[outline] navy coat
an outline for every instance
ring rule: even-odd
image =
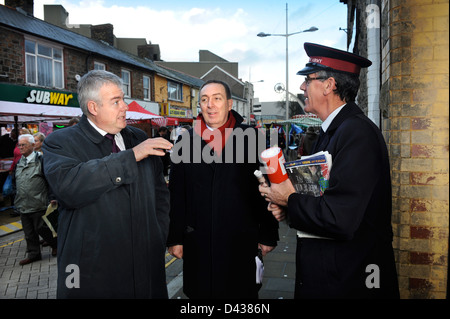
[[[267,204],[258,191],[258,182],[253,172],[260,167],[256,145],[257,141],[253,140],[251,148],[246,141],[240,151],[236,151],[239,142],[231,143],[232,137],[228,139],[226,146],[220,157],[210,162],[208,156],[210,148],[192,129],[185,133],[173,149],[169,186],[171,195],[170,226],[168,246],[179,244],[184,245],[183,265],[184,293],[191,298],[257,298],[255,255],[257,255],[258,243],[275,246],[278,239],[278,222],[267,209]],[[241,124],[243,118],[232,110],[236,120],[235,133],[239,129],[256,138],[258,130]],[[188,153],[186,160],[180,161],[174,158]],[[246,154],[240,162],[235,156]],[[262,138],[262,147],[265,148],[265,138]],[[231,155],[232,160],[227,162],[226,157]],[[254,152],[246,152],[253,147]],[[200,159],[201,152],[205,155]],[[179,151],[175,150],[182,145]],[[245,138],[240,138],[242,143]]]
[[[363,113],[355,103],[348,103],[333,120],[323,137],[318,140],[314,151],[327,150],[332,156],[332,166],[329,183],[329,187],[321,198],[293,193],[288,199],[288,211],[292,228],[332,239],[301,239],[298,244],[297,261],[296,298],[389,298],[398,297],[398,286],[392,244],[393,237],[391,223],[392,204],[390,170],[387,148],[380,130]],[[379,288],[369,288],[375,283],[379,283]]]
[[[44,173],[60,205],[58,236],[58,273],[57,298],[168,298],[165,277],[165,243],[168,231],[169,193],[162,172],[162,164],[160,158],[151,156],[137,163],[131,148],[148,138],[143,131],[129,126],[121,131],[127,150],[111,155],[111,142],[95,130],[83,115],[78,125],[53,132],[44,141]],[[80,288],[69,288],[66,281],[74,281],[73,265],[79,268]]]

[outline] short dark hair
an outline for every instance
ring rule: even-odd
[[[200,92],[206,85],[214,83],[215,84],[219,84],[223,86],[225,90],[226,94],[226,96],[227,100],[232,99],[231,92],[230,88],[228,84],[220,80],[209,80],[203,84],[200,89]]]

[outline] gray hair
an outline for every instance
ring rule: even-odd
[[[29,134],[23,134],[21,135],[20,135],[18,140],[20,141],[20,140],[24,138],[25,139],[27,139],[30,144],[34,144],[35,142],[33,135]]]
[[[80,107],[83,113],[87,116],[89,113],[87,105],[89,101],[93,101],[99,104],[101,104],[99,93],[102,86],[106,84],[112,83],[116,85],[121,88],[123,84],[122,79],[116,75],[110,72],[102,70],[91,70],[80,79],[77,90],[78,92],[78,99]]]
[[[41,142],[43,142],[45,138],[45,136],[42,132],[38,132],[32,135],[35,137],[38,137]]]
[[[334,91],[335,94],[339,96],[342,101],[349,102],[354,102],[356,98],[359,88],[360,84],[359,75],[342,72],[336,72],[329,70],[322,70],[318,72],[318,76],[327,78],[334,77],[336,84],[336,88]]]

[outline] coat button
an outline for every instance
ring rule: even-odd
[[[121,181],[121,177],[116,177],[116,181],[115,179],[116,183],[120,183]]]

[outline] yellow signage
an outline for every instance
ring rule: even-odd
[[[62,93],[58,92],[53,92],[38,90],[32,90],[29,92],[29,96],[25,99],[30,103],[47,104],[56,105],[60,105],[67,106],[69,102],[73,97],[73,95],[71,94]]]
[[[186,117],[186,110],[175,109],[171,108],[169,111],[169,116],[178,117]]]

